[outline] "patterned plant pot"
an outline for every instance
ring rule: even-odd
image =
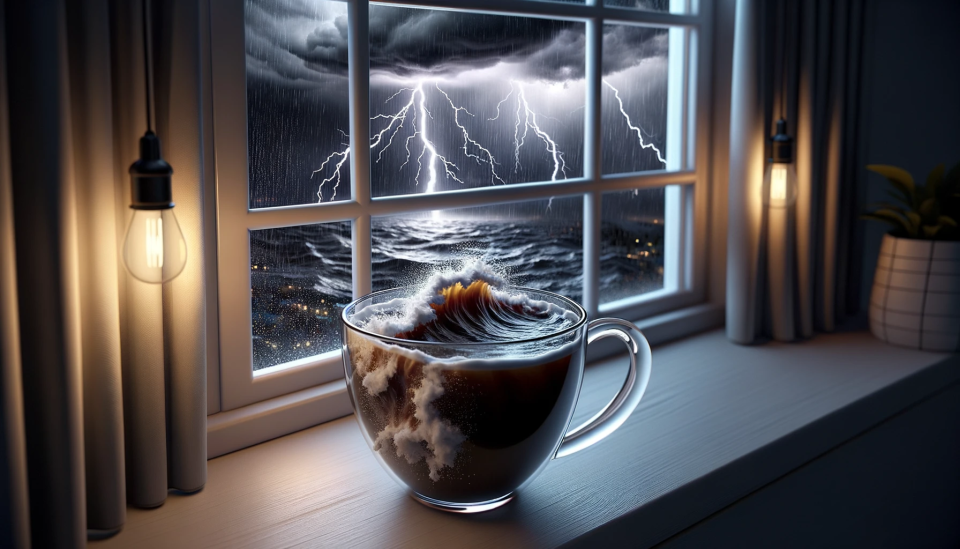
[[[869,312],[870,328],[874,336],[891,344],[931,351],[951,352],[960,351],[960,242],[929,241],[899,238],[886,234],[882,242],[871,297]]]

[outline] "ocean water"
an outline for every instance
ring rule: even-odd
[[[419,217],[375,217],[372,224],[372,279],[374,291],[420,284],[439,267],[453,267],[465,258],[481,258],[499,271],[511,284],[548,290],[581,302],[583,261],[582,226],[577,216],[544,218],[504,220]],[[256,370],[340,348],[339,314],[353,298],[350,223],[333,223],[251,231],[252,330],[254,366]],[[663,286],[662,225],[640,220],[602,223],[601,294],[605,301],[657,289]]]

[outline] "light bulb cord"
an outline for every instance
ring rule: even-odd
[[[151,49],[150,44],[151,40],[149,18],[150,0],[143,0],[142,5],[142,25],[145,87],[146,109],[147,129],[148,133],[153,133],[152,123],[153,119],[152,112],[152,91],[153,93],[152,78]]]
[[[780,35],[781,63],[780,67],[781,77],[780,104],[780,118],[785,119],[786,104],[787,74],[787,34],[786,11],[785,1],[781,0],[778,4],[779,24],[783,26]]]

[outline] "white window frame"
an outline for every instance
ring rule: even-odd
[[[613,315],[636,320],[706,301],[709,158],[712,4],[704,1],[695,14],[683,15],[604,6],[588,0],[586,5],[519,0],[449,0],[393,1],[394,6],[429,7],[580,20],[587,22],[584,177],[554,182],[532,183],[372,199],[370,192],[368,0],[348,0],[349,58],[351,201],[256,209],[249,209],[248,190],[244,24],[243,0],[210,0],[210,36],[213,131],[217,193],[219,336],[219,401],[214,410],[225,412],[343,378],[343,367],[338,353],[328,353],[253,372],[252,361],[249,230],[341,221],[352,222],[354,298],[371,292],[371,217],[441,209],[482,206],[551,197],[583,196],[584,264],[583,304],[590,317]],[[639,24],[669,28],[668,128],[682,128],[682,132],[668,130],[667,171],[609,175],[601,174],[601,102],[600,55],[603,23]],[[601,305],[599,299],[601,197],[606,192],[665,187],[665,249],[679,249],[682,253],[666,255],[664,289]],[[672,6],[690,13],[690,0],[671,0]]]

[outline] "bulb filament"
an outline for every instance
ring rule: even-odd
[[[149,268],[162,268],[163,264],[163,235],[162,218],[146,218],[146,240],[145,244],[146,254],[146,263]]]
[[[785,166],[781,164],[774,164],[772,167],[770,189],[770,199],[773,201],[782,201],[787,199],[787,171]]]

